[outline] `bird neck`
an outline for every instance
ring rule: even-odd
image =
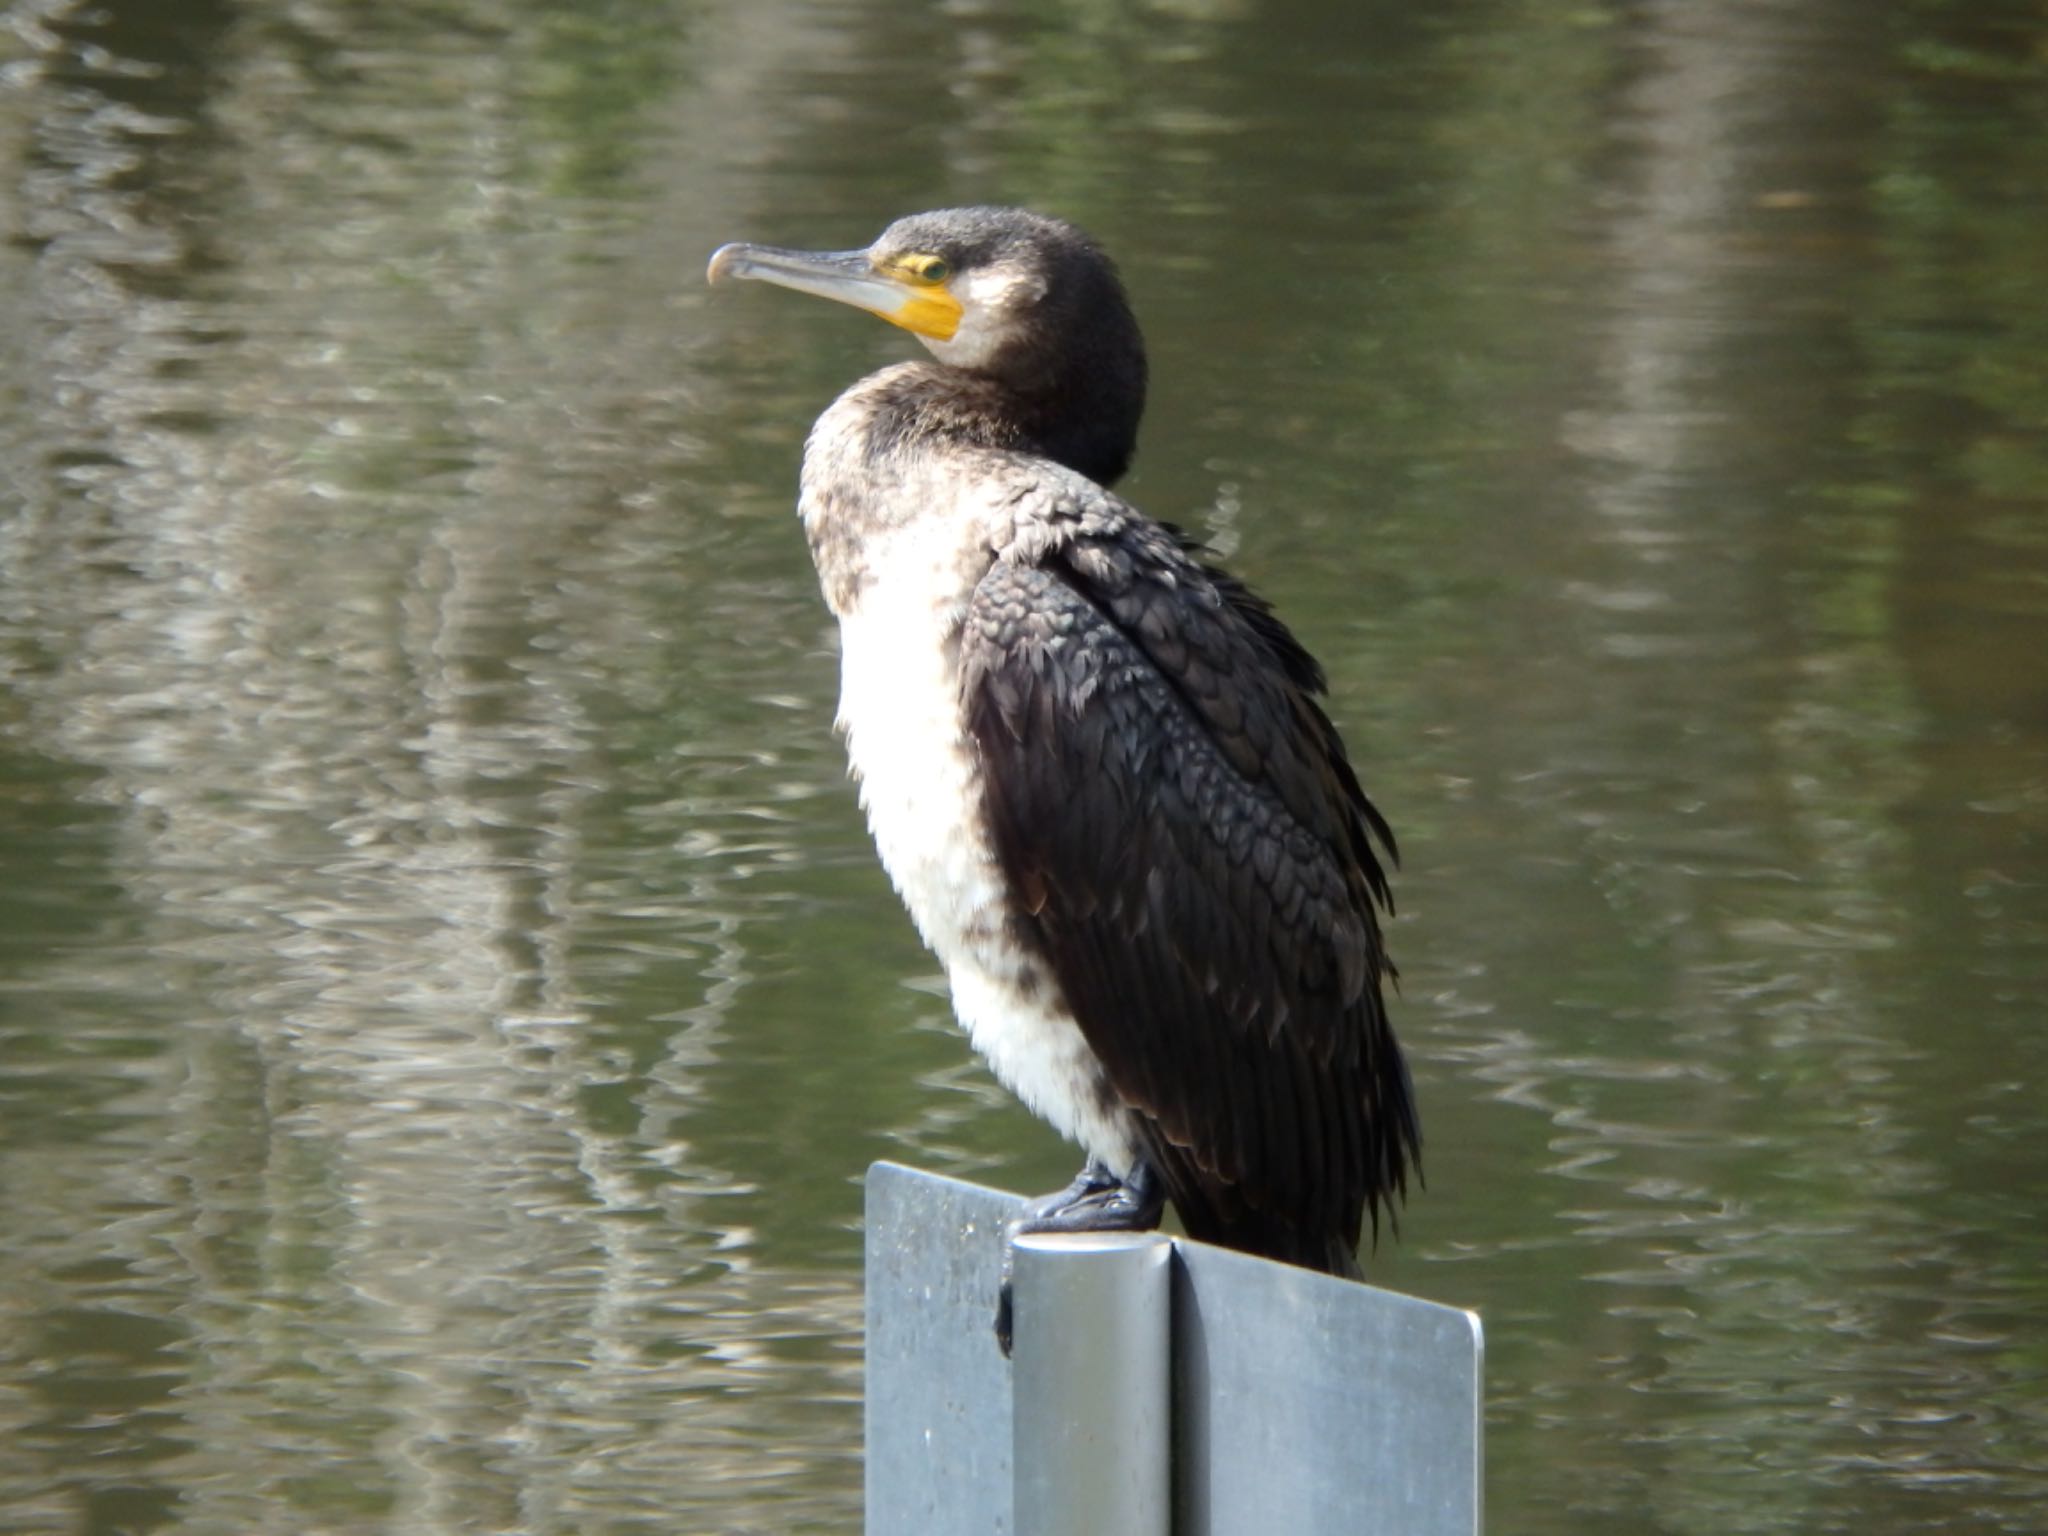
[[[1108,486],[1125,474],[1133,455],[1146,392],[1143,354],[1133,345],[1119,352],[1057,361],[1023,358],[997,370],[969,370],[935,362],[914,364],[903,370],[901,389],[890,389],[882,440],[916,438],[1039,455]]]
[[[806,443],[799,508],[828,604],[844,620],[873,580],[874,551],[913,523],[937,518],[985,562],[995,530],[972,527],[955,516],[963,509],[1003,513],[1008,503],[985,494],[980,480],[990,472],[989,453],[1022,455],[1023,484],[1035,479],[1030,460],[1052,461],[1106,486],[1121,475],[1130,460],[1143,398],[1142,360],[1134,375],[1035,380],[966,370],[928,360],[896,364],[855,383],[820,416]]]
[[[1107,487],[1126,473],[1134,452],[1144,401],[1145,382],[1141,357],[1134,376],[1125,365],[1071,366],[1053,372],[992,381],[1006,396],[1015,418],[1037,452]]]

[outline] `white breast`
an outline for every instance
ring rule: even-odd
[[[1127,1117],[1101,1089],[1106,1077],[1044,967],[1005,932],[1005,882],[982,815],[981,770],[965,726],[959,686],[958,645],[966,601],[990,557],[972,555],[958,538],[931,537],[948,525],[923,521],[867,540],[862,556],[869,580],[841,619],[842,688],[839,721],[879,857],[923,938],[947,970],[956,1014],[998,1077],[1033,1111],[1122,1174],[1136,1161]]]

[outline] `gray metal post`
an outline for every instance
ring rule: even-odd
[[[1060,1431],[1093,1435],[1094,1472],[1164,1465],[1147,1436],[1166,1410],[1128,1407],[1134,1395],[1154,1405],[1167,1368],[1129,1362],[1132,1342],[1171,1315],[1172,1482],[1176,1536],[1344,1536],[1361,1531],[1416,1536],[1477,1536],[1481,1529],[1483,1332],[1472,1313],[1182,1239],[1157,1272],[1171,1276],[1172,1303],[1068,1294],[1101,1255],[1042,1254],[1047,1239],[1026,1239],[1016,1260],[1016,1362],[1003,1358],[992,1332],[1007,1225],[1024,1207],[1015,1196],[881,1162],[870,1170],[867,1235],[867,1536],[1061,1536],[1160,1532],[1162,1524],[1127,1515],[1078,1470],[1089,1459],[1049,1441]]]
[[[1018,1536],[1168,1536],[1172,1512],[1170,1364],[1170,1240],[1157,1233],[1028,1235],[1015,1241],[1013,1399],[1014,1528]]]

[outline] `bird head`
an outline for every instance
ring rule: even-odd
[[[724,245],[712,256],[706,277],[714,284],[730,277],[760,280],[863,308],[911,332],[943,363],[972,371],[1000,373],[1091,321],[1090,311],[1108,307],[1121,315],[1135,338],[1123,293],[1110,262],[1090,237],[1069,223],[1018,208],[976,207],[913,214],[897,220],[865,249],[811,252],[740,243]]]
[[[973,207],[909,215],[894,222],[868,247],[851,251],[809,252],[746,244],[723,245],[710,259],[708,281],[748,277],[863,308],[915,334],[944,367],[976,377],[1002,400],[1001,415],[1039,451],[1107,485],[1125,472],[1132,454],[1147,387],[1144,344],[1113,263],[1086,233],[1063,221],[1017,208]]]

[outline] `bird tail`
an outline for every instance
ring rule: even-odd
[[[1354,1245],[1346,1242],[1341,1235],[1332,1234],[1328,1241],[1325,1262],[1310,1267],[1320,1268],[1326,1273],[1357,1281],[1363,1281],[1365,1276]]]

